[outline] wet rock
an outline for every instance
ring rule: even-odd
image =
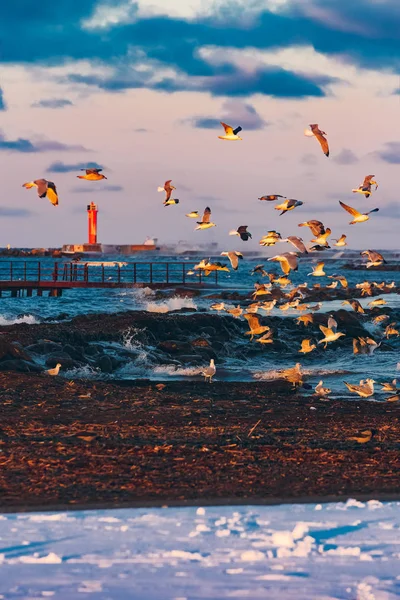
[[[13,360],[6,360],[0,362],[0,371],[12,371],[25,373],[32,372],[41,372],[43,369],[39,366],[24,360],[15,359]]]
[[[49,368],[53,368],[59,363],[66,369],[79,367],[83,364],[71,358],[68,354],[61,351],[52,353],[48,356],[45,363]]]
[[[113,365],[112,362],[111,357],[107,355],[102,355],[96,362],[96,366],[104,373],[112,373],[113,369]]]
[[[32,361],[30,355],[25,351],[21,345],[15,342],[9,342],[0,338],[0,361],[5,361],[15,359],[19,359],[28,361]]]
[[[201,337],[200,338],[196,338],[196,339],[191,341],[191,345],[195,347],[204,348],[209,348],[211,347],[210,342],[205,338]]]
[[[181,341],[177,340],[166,340],[160,342],[157,346],[158,349],[168,353],[175,354],[184,352],[190,349],[190,345],[186,342]]]
[[[192,354],[190,355],[180,355],[180,360],[182,363],[195,364],[203,364],[205,359],[201,356],[197,354]]]
[[[67,344],[62,348],[62,352],[69,355],[69,356],[75,360],[82,361],[84,361],[84,355],[82,349],[80,349],[70,345],[71,344]]]

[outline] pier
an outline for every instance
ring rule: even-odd
[[[218,272],[214,271],[207,277],[199,270],[194,271],[194,262],[145,262],[93,261],[69,262],[57,261],[53,263],[45,261],[0,261],[0,297],[6,292],[10,292],[12,297],[17,297],[26,294],[29,298],[34,292],[41,297],[45,291],[50,296],[61,297],[63,290],[74,289],[88,289],[139,288],[148,287],[152,289],[159,289],[177,286],[192,288],[205,287],[215,287],[218,283]]]

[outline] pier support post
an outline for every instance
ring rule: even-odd
[[[32,292],[34,291],[30,288],[28,288],[27,291],[27,297],[32,297]]]
[[[16,298],[18,295],[18,290],[16,289],[12,289],[11,292],[11,296],[12,298]]]
[[[38,288],[37,291],[37,295],[38,297],[42,297],[43,293],[43,290],[40,288]]]

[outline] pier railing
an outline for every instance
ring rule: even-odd
[[[16,289],[43,288],[52,289],[85,288],[141,287],[147,285],[154,287],[166,287],[170,285],[196,286],[207,284],[214,285],[218,283],[218,272],[214,271],[206,278],[201,270],[194,270],[194,263],[184,262],[145,262],[91,261],[71,262],[57,261],[53,263],[45,261],[16,261],[0,261],[0,289]]]

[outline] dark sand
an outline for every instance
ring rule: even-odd
[[[170,382],[160,391],[154,382],[103,382],[73,381],[32,373],[0,373],[0,509],[4,511],[105,506],[222,503],[273,502],[356,497],[385,498],[400,496],[400,408],[398,403],[359,401],[323,400],[297,396],[287,382],[226,383],[216,381],[211,385],[201,382]],[[363,444],[347,439],[361,430],[372,428],[375,432],[370,442]]]

